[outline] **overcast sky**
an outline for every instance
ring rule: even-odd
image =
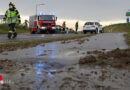
[[[125,20],[125,14],[128,9],[130,9],[130,0],[37,0],[37,3],[42,4],[40,3],[45,3],[45,5],[43,6],[38,6],[39,12],[42,11],[47,14],[49,14],[53,12],[57,15],[60,20],[64,19],[69,20],[78,20],[82,21],[93,20],[100,20],[101,22],[114,21],[121,21]],[[0,14],[2,14],[8,9],[8,5],[10,1],[13,1],[16,5],[16,7],[19,11],[22,16],[29,16],[35,14],[36,0],[1,0],[0,5]]]

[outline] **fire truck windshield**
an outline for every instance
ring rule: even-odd
[[[55,21],[56,20],[55,16],[51,15],[41,15],[40,17],[39,15],[39,20],[50,21]]]

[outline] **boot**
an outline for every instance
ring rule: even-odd
[[[9,32],[8,34],[8,38],[11,39],[12,35],[13,34]]]
[[[17,33],[15,31],[13,34],[13,38],[16,38],[17,37]]]

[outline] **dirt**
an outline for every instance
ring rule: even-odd
[[[34,44],[29,44],[31,45],[22,46],[10,47],[6,47],[6,44],[5,47],[1,48],[0,49],[0,53],[1,53],[5,51],[15,51],[15,50],[27,48],[37,46]]]
[[[130,49],[121,50],[118,48],[116,49],[111,51],[104,53],[106,52],[96,51],[98,50],[91,52],[88,53],[90,54],[94,54],[96,55],[87,56],[83,58],[82,57],[79,61],[79,64],[92,64],[96,65],[94,64],[99,65],[104,65],[102,66],[107,65],[111,65],[112,67],[119,68],[125,68],[130,67]]]
[[[96,57],[92,56],[86,56],[88,57],[82,58],[80,59],[79,64],[80,64],[89,63],[87,64],[91,63],[95,63],[97,60],[96,61]]]
[[[87,38],[83,38],[85,39],[76,39],[75,42],[76,42],[80,45],[84,43],[86,42],[84,41],[89,41],[89,39]]]
[[[65,40],[60,42],[62,43],[60,44],[64,44],[71,43],[71,40]]]
[[[11,73],[21,69],[22,68],[26,68],[26,65],[22,63],[16,62],[10,60],[6,60],[0,59],[0,72]]]
[[[59,87],[60,89],[58,90],[129,90],[129,87],[127,86],[129,81],[127,78],[129,77],[129,71],[125,70],[127,71],[125,72],[121,69],[114,69],[110,67],[104,67],[104,68],[96,66],[95,64],[95,66],[91,66],[82,64],[83,65],[73,65],[68,67],[68,69],[66,66],[66,68],[56,72],[55,75],[58,84],[59,81],[60,83]],[[124,74],[124,73],[127,73],[125,77]],[[125,79],[126,81],[126,82],[124,81]],[[61,79],[61,83],[60,81]]]
[[[86,42],[84,41],[89,41],[89,39],[87,38],[83,38],[85,39],[75,39],[74,42],[76,42],[80,45],[84,43]],[[65,40],[60,43],[64,44],[71,43],[73,41],[69,40]]]
[[[87,54],[99,54],[104,53],[102,52],[106,50],[103,49],[103,51],[96,50],[94,51],[88,51]]]

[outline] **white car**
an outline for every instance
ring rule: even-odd
[[[102,24],[101,26],[98,22],[86,22],[84,26],[83,27],[83,33],[86,34],[88,32],[94,33],[92,32],[97,33],[103,33],[104,31],[103,26],[102,28]]]

